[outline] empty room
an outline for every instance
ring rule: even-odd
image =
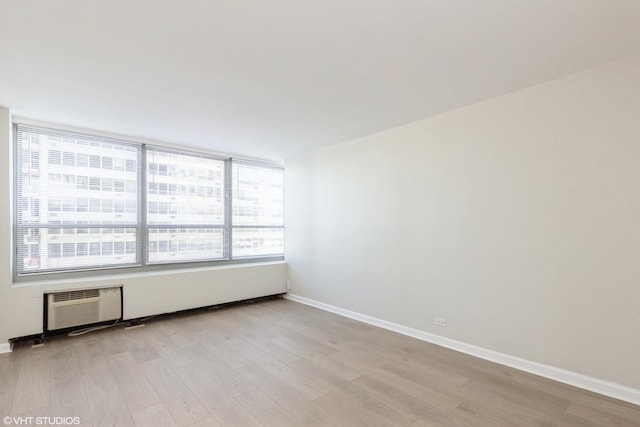
[[[345,0],[341,1],[173,0],[0,0],[0,425],[161,426],[435,426],[640,427],[640,0]]]

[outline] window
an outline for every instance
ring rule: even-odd
[[[233,162],[232,173],[232,193],[233,197],[232,234],[233,238],[232,255],[235,258],[274,255],[283,253],[284,249],[283,170],[279,168],[272,168],[237,162]]]
[[[17,244],[16,275],[23,276],[38,273],[64,272],[122,267],[150,268],[154,265],[194,262],[215,262],[242,259],[282,257],[284,252],[283,194],[283,168],[239,161],[230,159],[18,124],[16,128],[16,190],[15,235]]]
[[[29,170],[18,166],[16,172],[16,238],[18,253],[16,260],[16,272],[20,274],[139,265],[139,258],[135,253],[124,256],[103,255],[91,249],[94,243],[112,242],[114,236],[105,237],[102,232],[105,226],[112,226],[117,222],[124,228],[132,229],[136,236],[141,234],[141,225],[137,211],[121,214],[116,218],[112,213],[113,198],[117,195],[119,201],[128,200],[138,206],[138,194],[113,193],[111,184],[114,179],[139,181],[140,175],[137,171],[131,172],[112,170],[92,169],[88,166],[95,167],[96,160],[118,158],[139,163],[141,156],[141,146],[52,130],[19,125],[16,130],[18,163],[22,164],[23,159],[41,159],[35,165],[32,160]],[[80,225],[98,233],[78,233],[76,228]],[[41,250],[35,251],[32,246],[38,246]]]
[[[228,259],[224,242],[229,239],[226,222],[224,193],[226,161],[222,159],[154,148],[148,148],[147,153],[147,219],[149,231],[149,239],[148,263],[167,263],[179,261],[217,260]],[[169,174],[168,171],[174,171],[180,168],[196,168],[208,171],[218,179],[213,184],[221,190],[219,194],[208,197],[204,194],[179,194],[177,190],[180,183],[197,186],[201,185],[207,180],[198,176],[180,177],[175,174]],[[189,250],[177,243],[181,241],[188,242],[203,239],[202,230],[211,232],[205,238],[214,243],[211,250]],[[178,216],[179,207],[185,208]]]

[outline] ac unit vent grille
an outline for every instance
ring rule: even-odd
[[[122,296],[121,287],[99,289],[81,289],[47,294],[47,330],[54,330],[112,320],[121,319]]]
[[[78,290],[63,292],[53,293],[53,302],[62,302],[66,301],[79,300],[91,298],[96,298],[100,296],[100,289],[89,289],[85,290]]]
[[[61,309],[55,310],[53,313],[53,322],[60,327],[66,327],[85,324],[94,323],[100,321],[100,302],[88,302],[88,303],[68,305]]]

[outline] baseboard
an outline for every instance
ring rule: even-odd
[[[7,342],[8,343],[0,343],[0,354],[12,352],[12,344]]]
[[[590,391],[634,404],[640,405],[640,390],[555,367],[531,361],[448,338],[401,325],[313,300],[293,294],[287,294],[284,298],[350,318],[421,340],[510,367]]]

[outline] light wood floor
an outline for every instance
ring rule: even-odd
[[[640,426],[640,408],[410,338],[286,300],[275,300],[205,312],[196,312],[148,321],[146,327],[126,330],[115,328],[74,338],[59,337],[48,340],[44,347],[17,346],[11,354],[0,355],[0,416],[80,417],[81,425],[110,426],[405,426]]]

